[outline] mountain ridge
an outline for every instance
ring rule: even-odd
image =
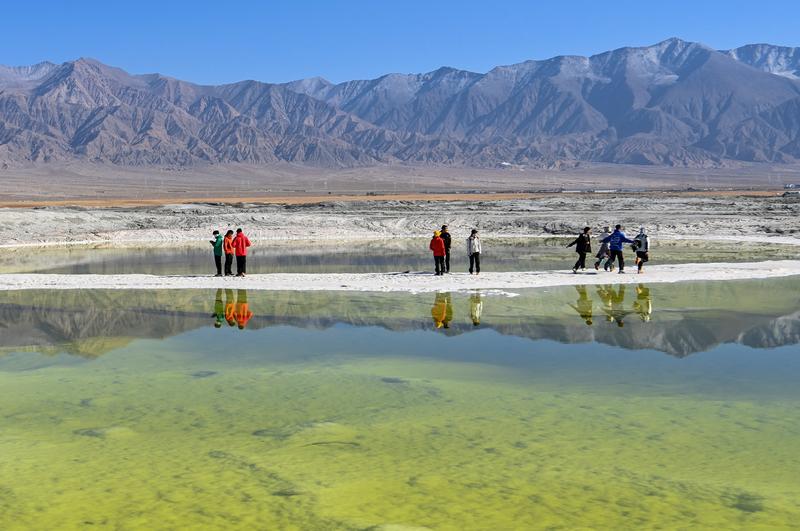
[[[690,167],[721,167],[743,163],[800,163],[800,49],[755,43],[730,50],[715,50],[705,45],[671,38],[651,46],[620,48],[586,57],[566,55],[496,67],[483,74],[444,66],[424,74],[387,74],[374,79],[331,83],[320,76],[278,84],[249,80],[215,86],[196,84],[155,73],[136,75],[87,57],[57,65],[45,62],[27,67],[0,67],[0,160],[3,164],[54,163],[78,160],[134,166],[186,166],[234,162],[256,164],[286,162],[325,167],[347,167],[387,164],[413,164],[490,167],[508,164],[541,167],[559,167],[591,162]]]

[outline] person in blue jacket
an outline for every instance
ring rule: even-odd
[[[609,243],[610,255],[609,261],[612,262],[616,259],[618,260],[618,270],[619,274],[624,274],[624,268],[623,245],[626,243],[634,243],[634,240],[628,239],[622,230],[622,225],[617,224],[613,233],[602,240],[603,243]]]

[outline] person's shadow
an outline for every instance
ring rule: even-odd
[[[602,309],[606,316],[607,321],[616,323],[619,328],[624,327],[624,321],[626,317],[634,312],[634,310],[628,310],[624,308],[624,303],[626,292],[626,285],[620,284],[615,291],[614,286],[597,286],[597,293],[603,303]]]
[[[476,327],[480,325],[483,308],[483,301],[480,293],[475,291],[470,297],[470,317],[473,324]]]
[[[237,299],[235,309],[235,319],[239,329],[242,330],[246,329],[247,324],[254,314],[249,308],[247,296],[247,290],[243,289],[239,289],[237,292]]]
[[[453,311],[451,298],[451,294],[448,292],[438,292],[435,297],[434,303],[431,309],[431,316],[433,320],[435,328],[448,328],[453,317]]]
[[[236,311],[234,295],[232,289],[225,289],[225,320],[230,327],[236,326]]]
[[[214,305],[214,312],[211,316],[215,319],[214,322],[214,328],[221,328],[223,323],[225,320],[225,305],[223,301],[223,290],[220,288],[216,290]]]
[[[569,304],[569,306],[573,308],[589,327],[593,324],[593,302],[587,291],[586,286],[580,285],[576,285],[575,288],[578,293],[578,298],[575,304]]]
[[[633,304],[633,308],[643,322],[648,322],[651,320],[653,309],[652,302],[652,298],[650,293],[650,289],[642,284],[638,284],[636,288],[637,299]]]

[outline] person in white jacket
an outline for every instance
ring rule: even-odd
[[[467,252],[469,259],[469,270],[470,274],[480,274],[480,268],[481,243],[477,229],[472,229],[470,237],[466,239],[467,247]]]
[[[634,244],[636,252],[636,257],[635,262],[638,268],[638,272],[640,275],[643,271],[644,262],[645,263],[649,261],[649,250],[651,243],[644,227],[640,227],[639,234],[634,239]]]

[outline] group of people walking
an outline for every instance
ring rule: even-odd
[[[602,264],[605,271],[613,271],[615,260],[618,265],[618,273],[624,273],[625,263],[623,254],[624,244],[630,244],[636,255],[635,262],[639,273],[642,274],[644,264],[649,261],[650,240],[643,227],[640,228],[639,234],[632,239],[628,238],[623,231],[623,227],[618,224],[612,233],[609,227],[604,227],[604,231],[600,236],[600,249],[595,256],[596,260],[594,266],[597,271]],[[573,273],[586,269],[586,256],[591,253],[591,227],[585,227],[581,233],[567,247],[574,247],[579,256],[572,269]]]
[[[244,234],[242,229],[238,228],[234,236],[234,230],[228,230],[223,237],[217,229],[212,232],[213,239],[209,241],[213,248],[216,270],[216,277],[223,277],[223,257],[224,259],[224,276],[234,276],[232,269],[234,256],[236,260],[236,272],[235,276],[240,277],[246,276],[247,250],[251,245],[249,238]]]
[[[434,231],[429,247],[433,254],[435,266],[435,275],[443,275],[450,272],[450,261],[452,242],[452,238],[447,225],[442,225],[441,230]],[[469,262],[469,274],[480,274],[480,259],[482,248],[477,229],[472,229],[470,235],[466,240],[466,249]]]

